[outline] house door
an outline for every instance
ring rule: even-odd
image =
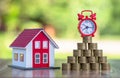
[[[42,40],[41,37],[40,38],[35,38],[35,40],[33,40],[33,68],[46,68],[49,67],[49,40],[42,35]],[[38,36],[39,37],[39,35]],[[40,36],[41,36],[41,35]]]

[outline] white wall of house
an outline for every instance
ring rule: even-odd
[[[23,67],[30,68],[34,67],[32,65],[33,60],[32,55],[33,54],[32,51],[32,41],[30,42],[29,43],[25,48],[25,49],[20,48],[16,48],[12,47],[13,50],[12,55],[12,65]],[[49,46],[49,65],[50,67],[54,67],[54,46],[50,41]],[[24,54],[24,62],[21,62],[20,59],[20,53]],[[18,61],[15,61],[14,58],[14,53],[18,53]]]
[[[49,56],[49,65],[50,67],[54,67],[54,47],[52,43],[50,41],[49,46],[49,53],[50,51]]]
[[[30,41],[28,45],[26,47],[26,68],[31,68],[32,66],[33,59],[32,61],[33,58],[32,57],[33,52],[32,54],[32,41]]]
[[[16,66],[25,67],[26,65],[26,49],[18,48],[11,48],[13,49],[12,56],[12,65]],[[24,54],[24,61],[22,63],[20,60],[20,53]],[[18,53],[18,61],[15,61],[14,58],[14,53]]]

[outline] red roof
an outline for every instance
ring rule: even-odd
[[[13,42],[10,46],[11,47],[22,47],[22,48],[26,47],[29,42],[40,32],[43,31],[43,32],[46,36],[51,42],[55,48],[60,48],[58,46],[52,39],[44,30],[45,29],[23,29],[25,30],[21,33],[19,35]]]
[[[15,40],[10,46],[11,47],[26,47],[26,46],[35,36],[38,32],[41,32],[39,31],[44,29],[24,29],[24,31],[20,34],[19,35]]]

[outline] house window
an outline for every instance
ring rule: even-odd
[[[48,41],[43,41],[43,49],[47,49],[48,47]]]
[[[43,53],[43,61],[44,65],[46,63],[48,63],[48,53]]]
[[[17,61],[18,61],[18,53],[14,53],[14,60]]]
[[[24,62],[24,54],[20,53],[20,61],[23,62]]]
[[[40,64],[40,53],[36,53],[35,56],[35,64]]]
[[[35,49],[40,49],[40,41],[35,41]]]

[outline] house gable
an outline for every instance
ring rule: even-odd
[[[56,48],[60,48],[58,46],[52,38],[43,30],[41,30],[50,41],[52,45]]]
[[[34,49],[35,47],[35,43],[34,45],[35,41],[40,41],[41,44],[41,41],[48,41],[49,44],[49,39],[48,38],[43,32],[39,32],[33,39],[32,41],[33,47]],[[44,45],[40,44],[40,48],[42,48],[42,46]]]
[[[49,57],[49,41],[50,41],[46,35],[41,31],[40,33],[36,35],[36,38],[35,36],[32,42],[33,48],[32,46],[33,51],[32,55],[33,53],[33,66],[34,68],[45,67],[49,67],[49,59],[48,61],[45,65],[44,60],[44,54],[46,53],[48,55],[47,60]],[[42,47],[45,45],[43,44],[45,40],[46,42],[47,40],[47,48]],[[39,47],[36,47],[36,41],[40,43],[38,43],[39,45]],[[38,59],[36,56],[36,55],[39,57]],[[36,61],[37,59],[38,61],[39,62]]]

